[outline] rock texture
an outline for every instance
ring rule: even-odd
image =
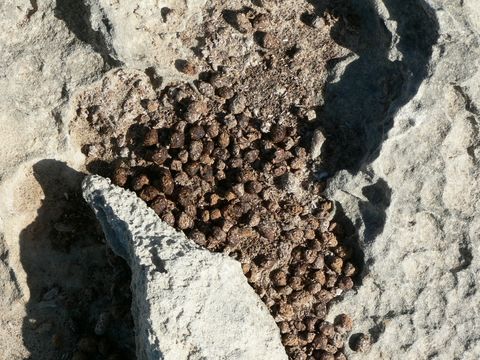
[[[133,193],[110,184],[109,180],[96,176],[88,176],[83,183],[84,197],[95,212],[103,228],[108,243],[116,253],[126,259],[132,270],[133,313],[137,337],[137,356],[138,360],[149,359],[286,359],[286,354],[280,340],[280,333],[268,310],[249,285],[238,262],[225,255],[210,253],[167,225]]]
[[[480,222],[478,183],[480,83],[479,58],[480,6],[477,0],[367,0],[345,0],[340,15],[349,31],[332,30],[332,35],[338,43],[351,50],[351,55],[337,60],[330,70],[330,85],[325,91],[323,113],[318,113],[326,140],[321,147],[325,170],[333,176],[328,191],[349,219],[352,244],[357,242],[365,261],[361,288],[334,307],[331,315],[342,312],[355,313],[355,331],[370,333],[374,343],[368,354],[349,354],[352,359],[390,358],[477,359],[480,353],[478,302]],[[202,1],[143,1],[137,4],[104,0],[62,1],[5,0],[0,3],[0,89],[0,132],[2,136],[0,170],[0,344],[2,359],[21,359],[33,354],[35,359],[52,358],[45,348],[52,346],[33,342],[27,349],[22,344],[22,324],[30,294],[26,270],[21,261],[19,239],[21,231],[35,219],[43,194],[31,175],[32,164],[43,158],[66,159],[73,167],[80,168],[83,160],[71,142],[69,122],[74,116],[77,93],[99,80],[112,68],[122,67],[120,74],[136,69],[158,87],[162,78],[175,78],[174,61],[190,54],[196,40],[191,32],[189,41],[182,30],[200,20]],[[122,97],[109,73],[106,82],[96,86],[102,94],[112,93]],[[36,253],[30,256],[37,261],[36,275],[46,271]],[[131,88],[121,85],[126,100]],[[316,2],[320,14],[325,2]]]
[[[450,2],[430,0],[426,3],[419,1],[402,2],[403,10],[397,9],[393,1],[385,1],[378,8],[376,18],[385,23],[393,41],[388,46],[388,58],[400,59],[403,63],[399,70],[404,87],[377,122],[360,108],[352,107],[347,112],[366,119],[361,130],[368,135],[373,136],[379,125],[391,129],[377,145],[381,148],[365,152],[356,169],[342,170],[330,182],[329,193],[341,206],[352,223],[352,242],[357,236],[363,250],[365,263],[361,284],[356,294],[349,295],[334,307],[331,316],[346,310],[354,312],[355,331],[370,334],[374,342],[370,353],[348,354],[351,359],[395,358],[422,359],[477,359],[480,355],[480,346],[478,306],[479,300],[480,243],[479,226],[480,222],[479,159],[480,150],[479,123],[480,81],[479,44],[480,4],[474,1]],[[364,92],[357,94],[377,107],[386,105],[373,95]],[[399,111],[397,105],[405,102],[405,96],[412,98]],[[348,74],[348,65],[341,79]],[[383,80],[388,81],[388,73]]]
[[[71,271],[66,267],[52,274],[52,269],[57,269],[62,257],[52,251],[42,252],[42,245],[50,242],[51,219],[41,224],[31,238],[40,240],[32,245],[29,252],[25,250],[22,234],[41,218],[40,213],[46,204],[49,213],[58,215],[58,204],[62,202],[63,183],[52,185],[51,191],[39,183],[34,165],[44,168],[43,159],[58,159],[79,170],[84,168],[84,158],[71,135],[70,119],[74,119],[78,102],[87,89],[92,88],[106,94],[106,98],[117,99],[121,106],[107,108],[121,120],[130,116],[129,100],[145,90],[150,93],[165,80],[183,77],[175,70],[175,60],[191,53],[191,44],[186,45],[186,37],[181,35],[201,20],[203,1],[147,1],[137,4],[122,4],[117,1],[25,0],[0,2],[0,87],[0,132],[2,139],[0,146],[0,291],[0,339],[1,359],[50,359],[63,356],[60,351],[52,346],[53,328],[41,325],[36,329],[25,330],[25,323],[30,329],[27,307],[40,307],[39,292],[58,283],[69,285],[65,275]],[[88,282],[77,277],[74,287],[87,286]],[[60,172],[51,172],[53,180],[44,183],[54,184]],[[76,267],[76,263],[70,258],[66,262]],[[55,313],[55,308],[42,307]]]
[[[110,69],[121,66],[146,72],[156,86],[162,81],[181,77],[174,67],[175,60],[192,53],[186,42],[187,35],[179,39],[179,35],[202,20],[201,9],[205,1],[190,1],[168,0],[160,4],[156,1],[147,1],[140,4],[121,4],[115,1],[70,1],[50,0],[41,2],[25,0],[15,1],[6,0],[0,4],[0,24],[3,31],[0,35],[0,84],[2,91],[0,102],[0,129],[4,140],[1,146],[2,154],[0,161],[0,178],[5,178],[6,172],[22,162],[41,157],[48,157],[68,150],[68,120],[73,117],[68,102],[83,87],[89,85]]]

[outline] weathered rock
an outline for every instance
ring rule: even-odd
[[[412,98],[396,115],[382,145],[374,162],[362,161],[359,172],[342,170],[330,182],[327,195],[336,200],[352,223],[357,226],[359,243],[364,252],[365,266],[361,275],[362,283],[357,293],[346,294],[344,301],[333,306],[330,315],[332,319],[341,312],[349,312],[354,320],[353,333],[370,333],[373,343],[370,353],[348,353],[348,359],[400,358],[477,359],[480,353],[480,339],[475,329],[479,328],[478,305],[480,298],[478,274],[480,270],[480,162],[479,112],[480,98],[479,40],[480,4],[474,1],[466,1],[463,6],[439,0],[428,0],[432,8],[427,11],[416,1],[402,2],[402,11],[389,0],[380,9],[380,15],[398,39],[388,47],[389,58],[402,58],[410,80],[402,95]],[[373,113],[372,95],[367,92],[358,94],[361,102],[370,104],[365,112],[352,100],[349,105],[352,116],[360,118]],[[381,117],[383,122],[397,110],[394,101]],[[418,60],[428,55],[428,46],[432,50],[422,70],[418,70]],[[340,77],[348,78],[351,62]],[[376,130],[372,127],[367,130],[371,141]],[[418,91],[411,87],[417,82],[422,78]],[[461,41],[449,41],[450,36],[458,39],[461,33]],[[354,138],[364,141],[358,131]],[[438,39],[434,24],[438,20]],[[369,55],[361,54],[360,58],[367,60]],[[400,96],[396,101],[405,102]]]
[[[339,42],[353,51],[329,73],[334,96],[326,97],[316,120],[323,125],[329,113],[334,115],[327,142],[342,140],[343,120],[354,134],[332,150],[341,158],[328,192],[358,229],[360,244],[365,254],[362,286],[333,307],[331,316],[345,312],[354,315],[354,332],[372,333],[373,346],[369,354],[349,354],[350,359],[403,358],[477,359],[480,349],[477,330],[480,326],[477,305],[480,301],[478,287],[479,256],[478,131],[480,92],[479,52],[480,8],[477,0],[450,1],[443,0],[369,1],[349,1],[354,16],[339,16],[349,28],[344,33],[329,19],[321,29],[335,33]],[[43,158],[67,159],[70,165],[80,168],[83,160],[78,151],[70,142],[73,132],[70,123],[76,109],[75,95],[100,78],[102,83],[82,103],[94,107],[101,101],[101,115],[128,117],[137,113],[129,107],[139,101],[128,96],[150,99],[154,90],[145,91],[149,81],[158,86],[160,77],[171,79],[174,60],[191,56],[190,48],[178,34],[201,14],[202,1],[166,0],[159,6],[152,1],[133,3],[98,0],[73,2],[17,0],[0,2],[0,83],[2,90],[0,101],[0,129],[2,137],[0,167],[0,282],[2,292],[0,303],[0,348],[7,359],[26,358],[33,354],[39,359],[54,359],[50,343],[29,335],[29,327],[47,328],[27,316],[25,305],[36,290],[58,276],[59,269],[50,267],[36,242],[30,268],[22,260],[29,252],[20,250],[19,232],[35,220],[44,191],[31,178],[31,164]],[[121,64],[125,68],[104,75],[106,71]],[[136,89],[139,72],[143,74],[140,90]],[[93,255],[84,249],[77,257]],[[347,163],[356,158],[363,160],[353,165]],[[75,281],[81,283],[76,270]],[[42,272],[48,275],[38,281]],[[256,30],[265,31],[256,23]]]
[[[84,197],[96,214],[105,233],[107,241],[114,251],[128,262],[132,270],[133,314],[136,326],[138,359],[286,359],[285,351],[281,343],[279,331],[268,310],[248,284],[239,263],[225,255],[207,251],[161,221],[155,213],[133,193],[110,184],[109,180],[96,176],[88,176],[83,183]]]
[[[326,138],[321,129],[316,129],[313,135],[311,147],[311,153],[312,159],[316,159],[320,156],[322,151],[322,147],[326,140]]]

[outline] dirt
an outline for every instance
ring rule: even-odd
[[[88,169],[92,172],[111,177],[116,184],[133,190],[153,208],[162,219],[210,250],[225,252],[239,260],[250,283],[268,307],[279,326],[284,344],[291,359],[343,359],[346,336],[351,329],[351,319],[345,314],[330,325],[325,319],[329,303],[353,287],[356,265],[351,262],[352,250],[342,243],[342,225],[334,221],[335,205],[322,196],[325,176],[314,169],[321,168],[321,148],[325,138],[319,125],[327,63],[345,53],[330,37],[330,30],[337,20],[328,9],[320,16],[318,7],[308,3],[262,1],[244,4],[233,9],[224,1],[207,10],[209,20],[200,28],[182,34],[182,40],[190,46],[195,55],[188,59],[178,59],[175,64],[178,70],[191,77],[191,82],[169,84],[161,88],[154,97],[136,86],[138,95],[127,105],[138,113],[128,122],[111,121],[101,100],[94,97],[79,103],[77,123],[88,128],[88,142],[82,141]]]

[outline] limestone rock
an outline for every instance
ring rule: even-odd
[[[109,244],[116,253],[126,259],[132,270],[133,312],[137,336],[137,359],[273,359],[287,359],[285,351],[281,343],[278,329],[268,310],[248,284],[239,263],[223,254],[213,253],[201,248],[183,234],[164,224],[151,209],[133,193],[110,184],[109,180],[96,176],[89,176],[83,182],[84,197],[93,209],[102,226]]]
[[[311,147],[311,153],[312,159],[316,159],[320,156],[322,151],[322,147],[326,140],[326,138],[321,129],[316,129],[313,135],[313,137]]]
[[[351,224],[353,242],[357,239],[364,254],[364,266],[361,287],[332,308],[331,317],[343,312],[351,313],[354,320],[353,333],[370,333],[373,343],[370,353],[348,353],[349,359],[397,358],[428,359],[477,359],[480,355],[480,338],[476,329],[480,328],[480,320],[478,316],[480,257],[480,162],[479,110],[480,103],[479,32],[479,2],[469,1],[461,4],[437,0],[431,0],[420,6],[420,1],[401,2],[406,12],[397,8],[391,0],[378,10],[396,39],[387,49],[390,59],[402,59],[408,85],[381,115],[384,137],[356,168],[342,170],[329,182],[328,195],[337,201]],[[369,108],[364,111],[353,100],[350,110],[356,118],[374,120],[375,96],[369,91],[362,92],[356,83],[362,103],[371,102]],[[367,139],[374,140],[376,128],[373,122],[365,122]],[[350,139],[364,141],[358,127],[355,135]],[[341,78],[352,75],[348,64]],[[391,124],[385,129],[389,115],[394,115]],[[418,65],[423,56],[425,62],[423,71]],[[417,91],[412,86],[418,81],[422,79]],[[420,22],[431,24],[421,29]],[[424,18],[415,20],[414,13]],[[398,110],[398,105],[406,102],[405,106]]]

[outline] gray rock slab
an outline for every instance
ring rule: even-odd
[[[479,112],[480,104],[480,49],[479,45],[480,3],[475,1],[455,2],[430,0],[402,2],[400,10],[393,1],[378,2],[377,13],[387,25],[393,40],[387,48],[389,58],[402,62],[401,74],[407,85],[381,116],[384,133],[382,143],[377,145],[377,154],[363,161],[358,171],[340,170],[329,183],[328,195],[338,202],[353,228],[360,248],[364,253],[362,284],[354,293],[347,294],[342,302],[332,307],[330,316],[345,312],[352,314],[355,322],[354,333],[370,333],[374,342],[368,353],[349,353],[349,359],[480,359],[480,162]],[[364,112],[352,102],[349,110],[356,117],[372,114],[373,105]],[[357,94],[365,103],[372,100],[373,94],[361,90],[356,83]],[[340,79],[350,74],[348,64]],[[367,131],[371,140],[376,129],[372,128]],[[426,62],[422,70],[419,66],[422,56]],[[438,28],[423,26],[437,22]],[[391,113],[391,127],[386,125]],[[373,70],[379,63],[372,63]],[[360,58],[369,56],[360,53]]]
[[[209,252],[161,221],[147,205],[133,193],[110,184],[109,180],[96,176],[88,176],[83,183],[83,196],[96,214],[103,228],[108,243],[116,253],[124,258],[132,268],[133,315],[135,320],[137,352],[138,359],[164,359],[168,360],[195,359],[266,359],[288,359],[281,343],[279,331],[268,310],[249,285],[238,262],[222,254]]]

